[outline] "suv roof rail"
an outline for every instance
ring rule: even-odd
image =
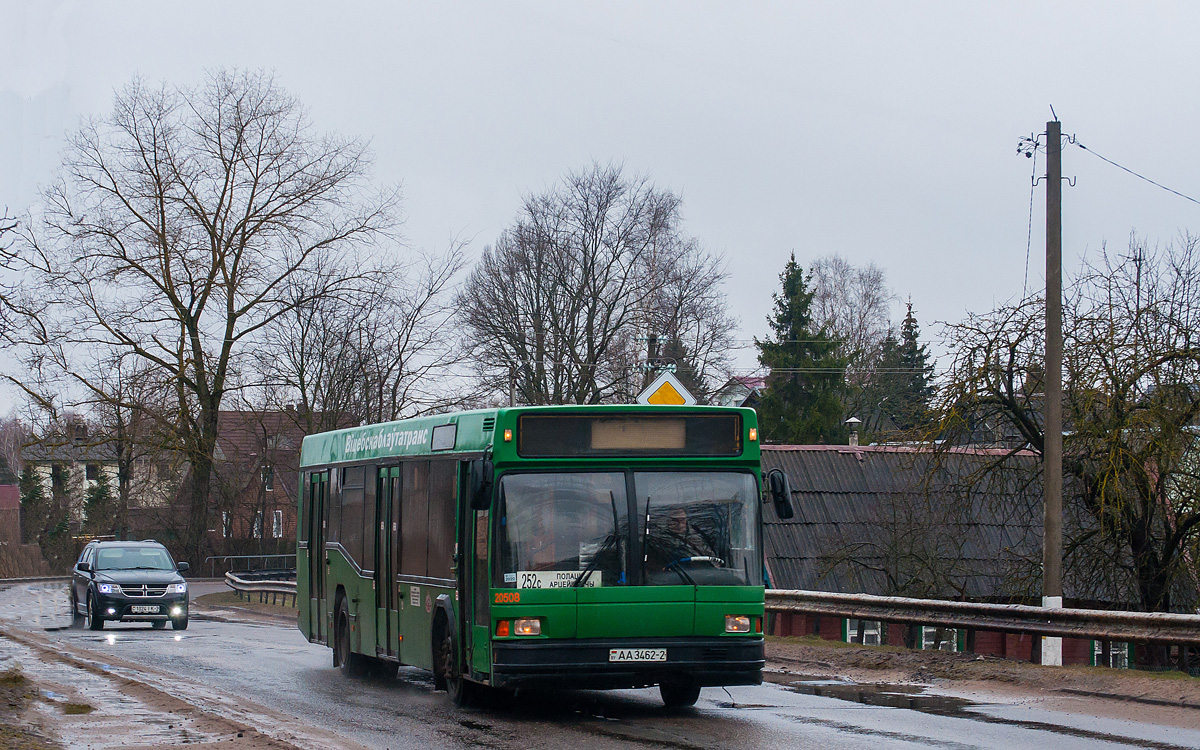
[[[144,542],[157,543],[157,540],[153,539],[144,539],[140,541]]]

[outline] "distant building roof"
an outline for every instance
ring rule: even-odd
[[[757,402],[766,386],[766,378],[762,376],[735,376],[730,379],[716,391],[712,399],[712,404],[720,406],[754,406]]]

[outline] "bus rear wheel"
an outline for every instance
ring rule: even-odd
[[[701,688],[697,685],[686,683],[662,683],[660,687],[660,694],[665,706],[671,708],[677,708],[693,706],[697,702]]]
[[[333,653],[334,666],[340,669],[344,676],[351,678],[363,677],[367,671],[366,657],[351,650],[348,608],[345,599],[341,598],[338,603],[335,619],[335,633]]]

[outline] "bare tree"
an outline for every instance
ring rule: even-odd
[[[242,357],[256,348],[266,327],[309,299],[289,294],[288,278],[319,263],[330,270],[322,293],[334,294],[355,286],[361,276],[358,252],[391,228],[395,192],[364,198],[364,180],[371,161],[366,147],[357,141],[315,134],[302,107],[265,74],[221,71],[197,89],[152,88],[137,80],[118,93],[111,116],[91,122],[69,141],[61,179],[45,192],[45,211],[39,226],[23,233],[22,259],[36,294],[46,301],[46,309],[25,322],[26,351],[57,366],[62,379],[92,395],[104,392],[104,384],[90,381],[74,364],[120,353],[131,355],[170,387],[174,403],[171,438],[188,463],[186,548],[195,556],[203,552],[218,414],[227,392],[236,386]]]
[[[647,277],[662,279],[646,300],[646,330],[662,343],[660,363],[673,365],[681,380],[701,402],[706,402],[714,390],[727,381],[732,373],[730,352],[734,346],[733,335],[739,323],[729,313],[722,285],[727,276],[722,260],[704,251],[695,240],[684,240],[656,255],[650,263],[656,267]]]
[[[19,475],[23,468],[22,451],[30,439],[30,431],[28,426],[15,415],[11,415],[0,419],[0,466],[5,467],[13,474]]]
[[[525,199],[518,220],[487,249],[457,298],[483,384],[497,394],[506,393],[511,383],[520,402],[534,404],[585,403],[630,399],[641,382],[636,366],[641,354],[639,339],[651,333],[677,335],[691,346],[689,353],[715,372],[722,362],[721,339],[731,322],[716,287],[697,288],[701,277],[714,284],[723,276],[718,264],[679,231],[680,197],[652,185],[646,177],[627,178],[620,167],[595,164],[588,170],[568,174],[562,187]],[[663,326],[679,330],[653,330]]]
[[[826,327],[828,334],[840,343],[839,354],[852,362],[868,359],[879,347],[890,330],[890,307],[898,298],[887,286],[885,271],[872,263],[857,268],[839,255],[833,254],[814,260],[809,267],[810,278],[809,285],[813,293],[812,310],[813,319]]]
[[[8,272],[15,266],[19,266],[11,250],[12,240],[18,227],[18,222],[8,215],[7,206],[2,214],[0,212],[0,347],[4,346],[9,337],[17,311],[13,309],[20,287],[8,278]]]
[[[846,414],[863,420],[863,436],[867,437],[880,427],[887,394],[882,392],[880,386],[885,374],[881,370],[881,363],[888,337],[894,335],[890,321],[890,307],[898,299],[887,285],[885,272],[873,263],[860,267],[854,266],[838,255],[834,254],[814,260],[810,266],[810,287],[813,293],[812,317],[838,345],[837,355],[846,361]]]
[[[260,367],[266,388],[262,402],[273,408],[297,402],[295,413],[305,434],[356,424],[392,420],[454,405],[461,400],[456,369],[463,357],[462,347],[450,330],[456,312],[450,296],[450,283],[463,266],[462,250],[456,245],[443,255],[421,254],[412,266],[391,265],[367,276],[359,286],[336,295],[317,293],[326,282],[324,275],[298,275],[288,283],[293,297],[308,301],[294,306],[269,327]]]
[[[1065,542],[1065,555],[1102,554],[1077,566],[1127,570],[1127,595],[1148,611],[1168,611],[1183,599],[1195,603],[1197,593],[1183,573],[1188,552],[1200,541],[1200,508],[1193,494],[1179,490],[1196,482],[1197,424],[1200,414],[1200,350],[1195,337],[1200,324],[1200,241],[1187,236],[1159,250],[1132,239],[1128,254],[1117,256],[1105,251],[1074,280],[1064,301],[1064,499],[1093,522]],[[939,428],[944,447],[969,441],[1007,448],[1010,456],[1025,446],[1040,455],[1044,444],[1041,422],[1044,300],[1034,297],[948,327],[949,338],[956,355],[940,396],[942,420]],[[1001,459],[996,470],[1011,467]]]

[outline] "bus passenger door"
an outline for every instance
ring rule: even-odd
[[[399,467],[384,467],[379,470],[376,498],[376,516],[377,522],[374,568],[377,597],[376,630],[379,639],[377,650],[388,656],[398,657],[398,622],[395,559],[392,549],[398,538],[398,529],[393,519],[397,517],[392,507],[399,505],[398,491],[400,471]]]
[[[325,518],[328,495],[329,471],[313,472],[311,477],[310,494],[308,505],[308,523],[311,531],[308,556],[310,588],[309,613],[312,639],[317,642],[326,642],[326,619],[327,615],[326,588],[326,525]]]
[[[464,603],[462,620],[470,637],[466,638],[467,649],[466,658],[472,669],[485,674],[490,673],[490,579],[488,573],[488,544],[490,511],[476,511],[471,508],[470,462],[461,462],[460,467],[460,507],[465,518],[460,539],[461,559],[458,574],[462,591],[461,599]]]

